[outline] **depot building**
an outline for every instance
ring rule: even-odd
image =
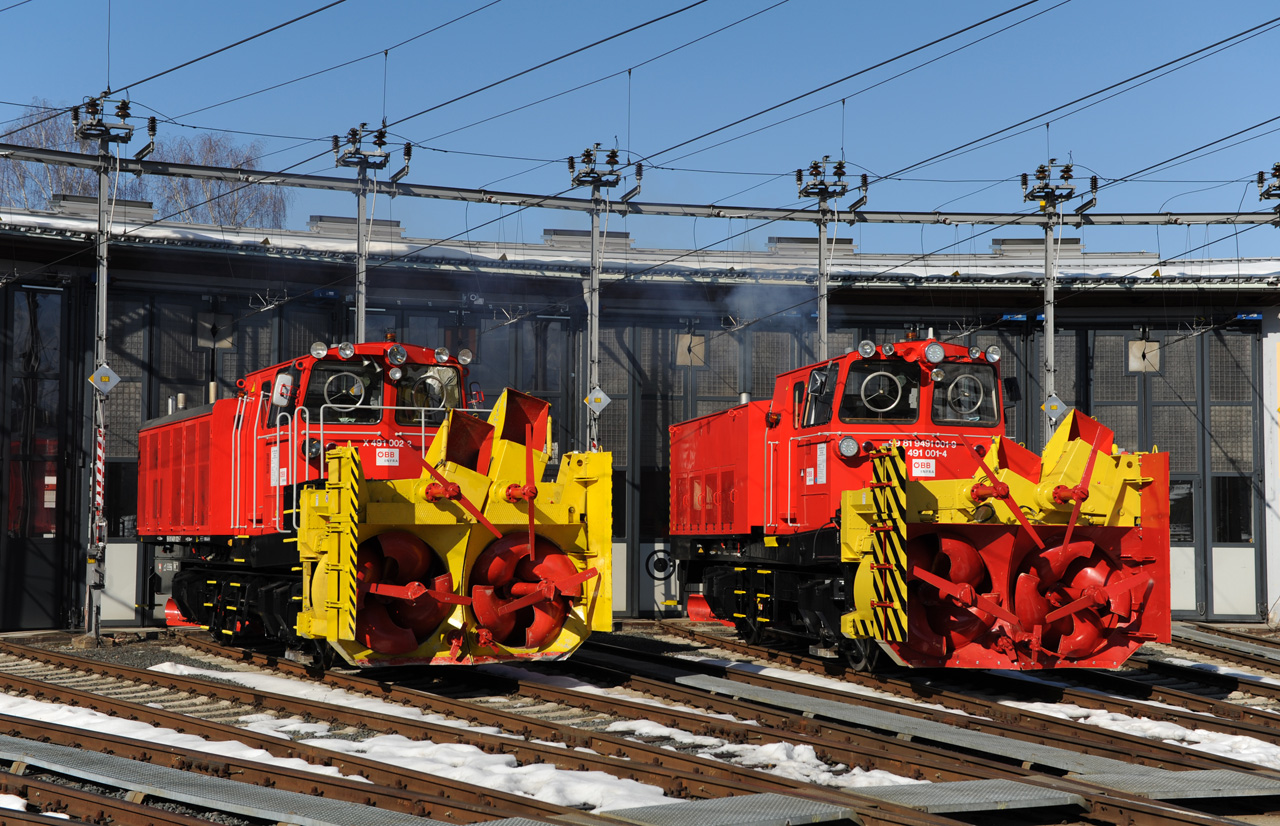
[[[1280,612],[1280,543],[1266,541],[1280,535],[1280,423],[1275,415],[1280,351],[1280,259],[1160,260],[1156,254],[1094,251],[1067,237],[1058,248],[1054,392],[1064,408],[1079,408],[1114,430],[1120,448],[1170,453],[1173,616],[1184,619],[1258,621]],[[312,343],[351,340],[355,330],[355,220],[315,215],[306,231],[254,230],[158,222],[149,203],[117,203],[109,249],[107,363],[113,373],[107,400],[106,472],[103,481],[108,541],[100,610],[102,627],[163,623],[159,566],[135,541],[138,428],[152,417],[234,395],[245,373],[307,353]],[[814,238],[775,237],[754,252],[643,249],[624,232],[603,239],[601,294],[599,443],[614,460],[615,610],[619,616],[649,616],[675,611],[676,583],[667,554],[669,424],[770,396],[777,373],[817,361],[817,247]],[[0,495],[6,527],[0,535],[0,630],[86,627],[90,511],[94,485],[90,374],[94,373],[97,201],[64,197],[52,211],[0,211],[0,387]],[[540,243],[444,242],[414,237],[396,221],[374,221],[368,261],[367,337],[472,352],[467,392],[492,400],[508,385],[551,402],[556,451],[586,448],[587,308],[583,294],[592,261],[587,229],[546,230]],[[829,355],[844,354],[866,339],[878,343],[928,335],[984,349],[998,345],[1008,435],[1038,452],[1044,444],[1043,239],[994,239],[988,253],[938,256],[863,254],[845,238],[830,242]]]

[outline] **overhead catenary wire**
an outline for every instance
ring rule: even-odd
[[[375,57],[406,45],[487,9],[504,0],[490,0],[490,2],[455,17],[447,21],[392,45],[360,57],[352,59],[281,82],[192,110],[176,117],[181,118],[233,103],[328,73]]]
[[[206,59],[308,18],[323,11],[346,2],[346,0],[334,0],[328,4],[223,47],[128,84],[119,87],[113,90],[109,88],[102,95],[103,99],[111,94],[127,90],[172,73]],[[60,107],[44,118],[0,134],[0,140],[70,111],[74,107]]]
[[[1043,0],[1027,0],[1015,6],[926,43],[803,93],[714,129],[647,155],[642,159],[646,163],[655,158],[743,123],[857,77],[955,37],[1032,5]]]

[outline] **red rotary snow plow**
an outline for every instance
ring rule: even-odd
[[[1162,453],[1123,453],[1114,448],[1114,433],[1093,419],[1073,411],[1039,457],[1004,437],[966,445],[980,468],[968,479],[910,479],[903,448],[887,446],[871,456],[875,477],[869,486],[842,494],[842,559],[856,566],[854,589],[856,609],[842,616],[842,629],[850,638],[876,640],[901,664],[922,667],[938,666],[1023,669],[1074,667],[1113,668],[1122,664],[1144,641],[1168,641],[1170,628],[1168,460]]]

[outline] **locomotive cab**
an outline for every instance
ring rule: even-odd
[[[1122,453],[1109,429],[1073,411],[1039,456],[1006,438],[997,345],[983,350],[927,339],[879,344],[865,340],[855,352],[779,375],[771,401],[751,402],[671,427],[671,530],[684,602],[690,617],[731,623],[749,640],[769,632],[807,639],[815,653],[846,657],[861,669],[883,655],[900,665],[1018,668],[1119,665],[1145,639],[1168,638],[1167,456]]]

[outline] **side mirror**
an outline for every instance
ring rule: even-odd
[[[291,375],[283,374],[278,376],[272,392],[272,396],[271,401],[274,406],[283,407],[287,407],[290,403],[292,398],[293,384],[293,378]]]
[[[827,374],[825,368],[814,369],[809,378],[808,387],[807,392],[811,395],[818,395],[823,392],[827,379]]]

